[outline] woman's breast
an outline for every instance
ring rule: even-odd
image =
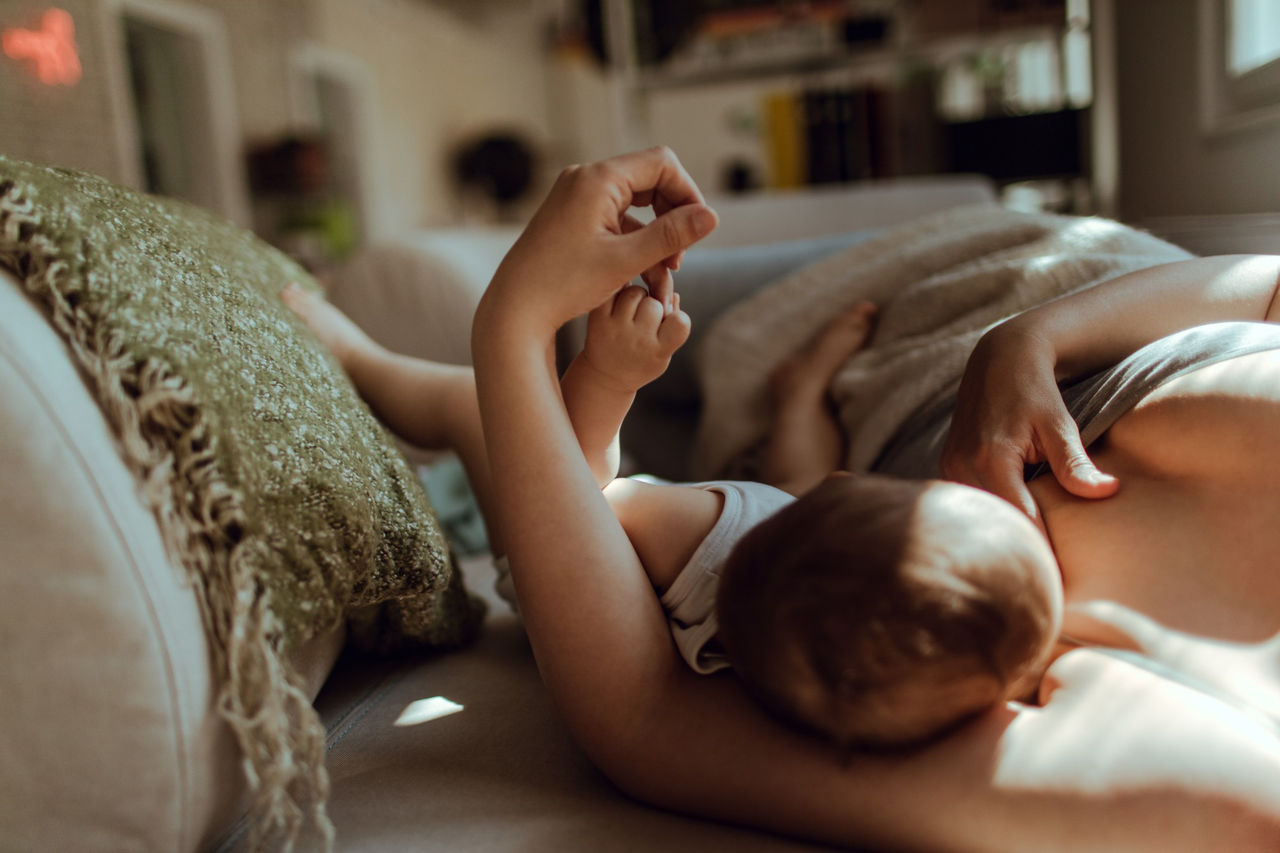
[[[1164,384],[1120,420],[1090,452],[1097,466],[1120,478],[1120,491],[1112,498],[1091,502],[1070,496],[1046,475],[1031,483],[1062,567],[1070,619],[1095,602],[1108,602],[1146,615],[1158,626],[1177,632],[1239,643],[1259,643],[1280,634],[1280,395],[1280,353],[1258,353],[1207,367]],[[1074,629],[1102,634],[1108,630],[1093,617],[1079,620]]]

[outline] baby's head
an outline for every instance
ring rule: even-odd
[[[895,746],[924,740],[1001,700],[1023,696],[1034,688],[1060,629],[1062,606],[1061,581],[1052,549],[1032,523],[1007,502],[975,488],[941,481],[912,481],[876,476],[835,475],[750,531],[735,547],[724,567],[717,602],[719,637],[737,674],[762,703],[785,718],[850,745]]]

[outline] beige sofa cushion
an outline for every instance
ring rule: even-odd
[[[332,788],[330,810],[337,832],[336,850],[348,853],[405,853],[409,851],[519,851],[525,853],[609,853],[660,851],[675,853],[818,853],[835,849],[741,827],[684,816],[636,802],[618,792],[574,744],[538,674],[530,646],[517,617],[493,592],[495,574],[491,561],[482,555],[462,561],[469,587],[485,594],[491,604],[485,630],[476,645],[450,656],[392,662],[349,656],[341,660],[316,703],[328,730],[326,748]],[[248,853],[247,836],[237,834],[217,853]]]
[[[397,353],[455,364],[471,364],[470,321],[484,291],[505,254],[519,235],[519,229],[507,227],[479,227],[471,228],[449,228],[415,231],[364,248],[325,283],[328,299],[382,345]]]
[[[8,273],[0,269],[0,506],[0,708],[0,836],[8,850],[191,850],[235,813],[244,786],[231,732],[212,711],[211,671],[205,637],[193,591],[168,559],[155,522],[139,496],[136,481],[120,459],[104,417],[69,361],[62,343]]]

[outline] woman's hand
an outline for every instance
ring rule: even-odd
[[[520,301],[520,310],[533,313],[533,319],[552,329],[597,307],[640,274],[668,314],[674,298],[670,271],[679,267],[684,250],[714,229],[718,219],[671,150],[659,147],[631,153],[587,165],[564,169],[541,207],[502,262],[490,288],[495,299]],[[631,206],[652,206],[657,216],[651,223],[642,224],[627,212]]]
[[[982,488],[1010,501],[1043,528],[1039,512],[1024,479],[1024,465],[1048,461],[1058,482],[1070,493],[1083,498],[1103,498],[1114,494],[1119,486],[1115,477],[1098,471],[1086,453],[1078,429],[1062,399],[1055,377],[1056,356],[1050,343],[1009,321],[985,334],[970,357],[960,385],[955,413],[940,461],[940,473],[948,479]]]

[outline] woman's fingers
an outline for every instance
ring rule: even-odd
[[[706,208],[703,195],[672,150],[664,146],[658,146],[617,156],[604,163],[627,184],[623,206],[651,206],[656,214],[655,222],[664,218],[668,213],[692,206]],[[644,266],[660,263],[672,270],[679,268],[685,249],[693,242],[714,229],[716,221],[712,218],[704,231],[686,242],[682,240],[669,240],[670,251],[655,258]],[[673,235],[663,235],[665,240]]]
[[[664,146],[657,146],[616,156],[607,162],[615,166],[624,177],[630,193],[628,204],[638,206],[653,206],[658,215],[683,205],[704,203],[703,195],[672,150]]]
[[[718,220],[673,154],[668,149],[650,149],[587,165],[566,167],[516,243],[506,254],[487,293],[506,292],[506,298],[488,300],[491,305],[501,302],[524,323],[554,329],[596,307],[637,276],[644,276],[667,314],[671,308],[669,269],[678,266],[680,253],[714,228]],[[653,221],[643,225],[627,212],[633,205],[654,205],[658,215]],[[521,311],[511,307],[516,295],[532,294]]]
[[[1070,494],[1095,500],[1115,494],[1119,484],[1115,477],[1099,471],[1087,455],[1077,426],[1063,400],[1055,378],[1053,352],[1040,337],[1022,334],[1000,334],[1007,327],[998,327],[980,340],[970,357],[959,389],[956,409],[940,461],[942,476],[988,490],[1012,503],[1044,530],[1043,520],[1024,479],[1025,465],[1047,462],[1057,480]]]
[[[675,310],[673,301],[674,291],[674,282],[671,271],[678,267],[678,257],[674,260],[670,257],[665,257],[642,272],[641,276],[648,288],[650,294],[663,305],[664,314],[668,314]],[[629,213],[623,213],[619,220],[621,234],[627,235],[644,229],[647,225]]]
[[[1027,487],[1024,475],[1024,462],[1021,456],[1012,451],[992,461],[985,475],[980,475],[981,482],[974,484],[1006,500],[1025,514],[1044,532],[1045,528],[1038,506]]]

